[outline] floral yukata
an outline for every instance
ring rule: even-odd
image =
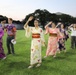
[[[25,36],[28,37],[30,37],[30,34],[32,34],[31,49],[31,55],[30,64],[32,65],[37,63],[41,63],[42,62],[41,57],[41,45],[45,46],[44,45],[44,41],[45,42],[42,28],[35,29],[37,28],[33,27],[30,27],[28,26],[25,28],[26,32]]]
[[[68,34],[67,33],[65,29],[60,29],[60,31],[63,36],[63,38],[59,39],[59,43],[58,41],[59,45],[59,50],[65,50],[66,49],[65,46],[65,42]]]
[[[2,38],[4,34],[4,32],[1,25],[0,26],[0,57],[1,59],[5,57],[3,46],[3,42]]]
[[[47,27],[46,30],[46,34],[49,34],[48,45],[46,53],[46,56],[55,55],[57,51],[58,47],[58,41],[61,37],[62,39],[62,36],[60,32],[59,33],[59,29],[55,28],[54,29],[52,28]]]

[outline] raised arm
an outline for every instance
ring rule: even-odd
[[[51,23],[52,25],[52,21],[48,23],[45,27],[45,30]]]
[[[31,16],[28,20],[24,26],[25,31],[25,35],[27,38],[30,37],[32,29],[32,27],[28,26],[28,24],[33,18],[33,16]]]
[[[67,28],[69,29],[74,25],[72,24]]]
[[[33,18],[33,16],[31,16],[27,21],[24,26],[24,30],[28,25],[28,24]]]
[[[59,22],[56,27],[56,28],[62,24]]]

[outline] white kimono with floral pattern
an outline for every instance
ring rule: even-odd
[[[41,46],[43,45],[44,47],[44,41],[45,43],[44,36],[42,28],[40,28],[36,29],[35,27],[31,27],[27,26],[25,29],[26,31],[25,35],[26,37],[30,37],[31,33],[39,33],[40,34],[40,38],[32,38],[31,45],[31,55],[30,64],[32,65],[37,63],[41,63],[42,62],[41,55]]]

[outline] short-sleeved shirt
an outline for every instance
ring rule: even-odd
[[[14,36],[16,31],[16,27],[12,24],[13,25],[8,25],[5,27],[7,31],[7,35],[12,36]]]
[[[71,36],[76,36],[76,30],[75,30],[72,28],[69,29],[73,32],[71,32]]]

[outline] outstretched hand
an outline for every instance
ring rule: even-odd
[[[60,22],[58,23],[57,24],[56,28],[62,24]]]
[[[60,21],[57,25],[61,25]]]
[[[48,23],[48,25],[52,24],[52,21]]]
[[[27,27],[29,22],[33,20],[34,17],[32,16],[31,15],[26,23],[25,22],[24,29],[26,29],[26,27]]]
[[[73,24],[71,24],[71,26],[72,28]]]
[[[45,27],[45,29],[50,25],[52,24],[52,21],[48,23]]]
[[[33,16],[29,17],[28,21],[32,21],[33,20]]]

